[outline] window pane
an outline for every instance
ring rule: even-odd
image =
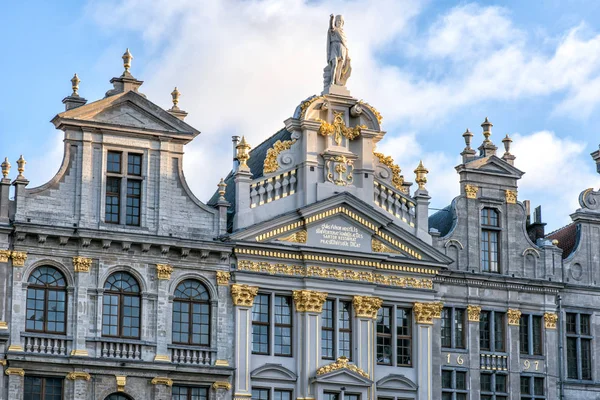
[[[576,330],[577,325],[576,321],[577,315],[572,313],[567,313],[566,316],[566,329],[567,333],[568,333],[576,334],[577,332],[577,328]]]
[[[520,354],[529,354],[529,315],[522,315],[519,322],[519,327],[520,349]]]
[[[455,348],[465,348],[464,334],[464,330],[465,310],[461,309],[455,309],[454,312],[455,318],[454,322],[455,326],[454,325],[455,331]]]
[[[352,324],[351,311],[352,307],[351,302],[344,302],[340,301],[339,304],[340,308],[339,315],[339,332],[338,330],[339,338],[338,336],[339,347],[340,347],[338,356],[343,356],[351,360],[352,358]]]
[[[480,346],[481,350],[490,350],[490,311],[482,311],[480,314]]]
[[[582,375],[581,379],[588,380],[592,380],[591,371],[591,339],[581,339],[581,371]]]
[[[505,349],[504,343],[505,339],[504,313],[494,312],[494,333],[495,351],[504,351]]]
[[[331,359],[335,358],[334,357],[334,300],[326,300],[323,306],[322,313],[322,327],[321,344],[322,358]]]
[[[105,214],[105,222],[110,223],[119,223],[120,197],[120,191],[121,179],[113,177],[107,177],[106,184]]]
[[[121,171],[121,153],[119,152],[115,152],[109,151],[107,155],[107,172],[116,173],[120,173]]]
[[[377,321],[377,363],[382,364],[391,365],[392,360],[391,327],[391,307],[383,307],[378,310]]]
[[[126,225],[140,226],[140,215],[141,193],[141,181],[131,180],[127,180],[127,193],[126,216]]]
[[[542,316],[532,316],[532,333],[533,355],[543,355],[542,344]]]
[[[411,365],[412,361],[412,315],[410,309],[397,308],[396,313],[397,346],[397,365]]]
[[[544,382],[544,378],[540,377],[536,377],[535,379],[534,377],[534,394],[537,395],[544,395],[545,391]]]
[[[142,155],[140,154],[128,154],[128,172],[126,172],[130,175],[141,175],[141,171]]]
[[[443,308],[441,318],[441,346],[444,347],[448,347],[448,348],[452,346],[451,339],[451,332],[452,328],[451,323],[451,308]]]
[[[506,377],[506,375],[502,375],[496,374],[495,377],[495,388],[496,392],[500,392],[502,393],[507,392]]]
[[[455,388],[458,390],[465,390],[467,389],[467,385],[466,372],[460,371],[456,371],[455,373],[456,379],[456,383]]]
[[[267,354],[269,353],[269,302],[270,298],[269,295],[263,294],[258,294],[254,300],[252,312],[252,333],[253,331],[252,342],[253,345],[252,350],[254,353]]]
[[[581,314],[580,317],[580,334],[583,335],[590,335],[590,317],[589,315]]]
[[[252,389],[252,395],[251,399],[254,400],[269,400],[269,390],[265,389]]]
[[[527,395],[531,394],[530,383],[530,377],[521,377],[520,380],[520,386],[521,394],[523,395]]]
[[[578,379],[577,354],[577,339],[569,337],[567,339],[567,372],[568,378],[574,379]]]
[[[446,370],[442,371],[442,388],[445,388],[452,389],[452,371],[444,371]]]
[[[274,392],[274,400],[292,400],[292,391],[276,390]]]
[[[291,312],[291,298],[283,296],[275,296],[275,311],[274,318],[275,322],[274,341],[274,349],[275,355],[284,355],[288,356],[292,354],[291,347],[292,321]]]
[[[484,392],[491,392],[492,390],[492,381],[491,379],[492,375],[490,374],[486,374],[482,373],[480,376],[480,383],[481,391]]]

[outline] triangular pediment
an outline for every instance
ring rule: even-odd
[[[326,374],[318,375],[314,378],[314,382],[331,384],[338,385],[342,385],[361,386],[366,387],[371,386],[373,382],[369,379],[353,371],[346,369],[341,369],[336,371],[330,372]]]
[[[494,174],[504,175],[513,177],[520,178],[524,173],[517,168],[505,161],[501,159],[494,155],[491,156],[479,158],[469,162],[465,166],[469,169],[474,169],[483,172]]]
[[[400,226],[394,223],[393,219],[384,215],[351,194],[344,192],[322,201],[251,227],[233,234],[232,239],[291,247],[300,247],[316,250],[371,255],[404,260],[427,261],[446,264],[450,262],[447,257]]]

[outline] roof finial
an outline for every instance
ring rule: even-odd
[[[127,48],[125,53],[124,53],[122,57],[123,61],[124,69],[124,75],[129,74],[130,74],[131,61],[133,58],[128,48]]]
[[[7,157],[6,156],[4,161],[1,165],[3,178],[7,178],[8,175],[10,171],[11,165]]]
[[[510,146],[512,142],[512,140],[507,133],[505,137],[502,141],[504,145],[505,149],[505,155],[510,155]]]
[[[241,170],[248,171],[249,169],[247,162],[250,158],[249,151],[251,147],[246,141],[245,136],[242,136],[242,139],[236,147],[237,151],[237,158],[240,162],[239,169]]]
[[[471,149],[470,144],[471,144],[471,140],[473,136],[473,135],[468,128],[467,128],[465,132],[464,132],[462,136],[463,136],[466,145],[465,150],[467,150]]]
[[[174,110],[178,110],[179,109],[178,105],[179,101],[180,93],[177,88],[176,86],[173,91],[171,93],[173,105],[172,109]]]
[[[25,178],[23,174],[23,173],[25,169],[25,164],[27,163],[24,158],[22,154],[19,159],[17,161],[19,176],[18,174],[17,179],[23,179]]]
[[[483,129],[483,134],[485,138],[484,143],[486,143],[490,142],[489,137],[491,136],[492,132],[491,127],[492,129],[493,124],[488,120],[488,117],[486,117],[484,122],[481,125]]]
[[[79,87],[79,83],[81,82],[76,73],[75,73],[72,79],[71,78],[72,88],[73,91],[71,95],[73,97],[79,97],[78,91]]]
[[[221,178],[221,179],[217,186],[218,186],[219,201],[223,201],[227,200],[225,198],[227,184],[225,182],[223,178]]]
[[[421,159],[420,162],[418,166],[414,171],[416,175],[415,181],[418,185],[419,186],[419,190],[425,190],[425,184],[427,183],[427,179],[428,169],[424,167],[424,166]]]

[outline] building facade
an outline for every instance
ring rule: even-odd
[[[344,85],[351,69],[344,37],[335,31],[344,26],[341,18],[332,19],[324,91],[301,102],[282,129],[253,148],[245,138],[233,137],[233,168],[206,204],[196,198],[187,186],[182,169],[183,147],[201,133],[183,121],[187,114],[178,107],[179,91],[173,90],[173,108],[164,111],[139,92],[142,82],[132,76],[129,50],[123,55],[124,69],[104,98],[88,104],[78,93],[79,78],[73,77],[73,93],[63,100],[66,109],[51,121],[64,134],[65,156],[56,177],[41,187],[28,189],[24,157],[17,159],[17,175],[7,159],[3,164],[0,190],[0,349],[5,372],[0,382],[0,399],[153,400],[257,399],[262,400],[596,399],[600,394],[599,336],[600,224],[600,191],[584,189],[570,225],[546,235],[539,207],[531,220],[529,202],[518,199],[518,181],[524,173],[515,167],[508,135],[502,140],[504,152],[492,143],[492,122],[484,120],[481,145],[474,150],[474,135],[467,129],[459,173],[460,191],[448,207],[432,213],[425,165],[414,166],[414,184],[377,144],[385,137],[381,115],[374,107],[353,97]],[[600,150],[591,153],[600,173]]]

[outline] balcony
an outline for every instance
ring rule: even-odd
[[[213,365],[216,359],[216,351],[208,348],[200,348],[196,346],[174,345],[169,345],[169,349],[172,362],[176,364],[209,366]]]
[[[508,371],[508,357],[507,355],[487,353],[481,353],[480,356],[480,368],[484,370],[501,371]]]
[[[22,332],[21,337],[22,345],[25,353],[45,355],[62,356],[68,356],[71,346],[72,338],[62,335],[53,335],[40,333]]]

